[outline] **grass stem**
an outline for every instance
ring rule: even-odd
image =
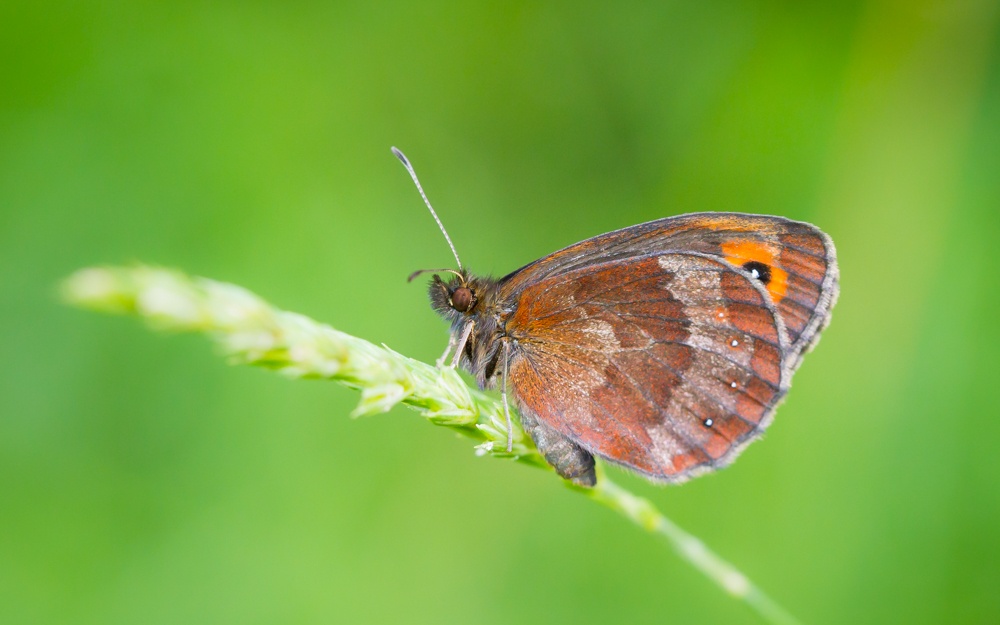
[[[276,309],[253,293],[234,285],[191,276],[169,269],[137,266],[81,269],[61,284],[64,300],[78,307],[118,314],[135,314],[144,318],[156,329],[207,333],[231,363],[265,367],[292,378],[331,379],[361,392],[361,400],[351,416],[381,414],[400,403],[416,410],[435,425],[451,428],[477,441],[476,454],[508,458],[550,471],[513,412],[511,440],[508,446],[508,428],[501,405],[491,397],[468,387],[454,369],[432,366],[342,332],[298,314]],[[793,625],[798,622],[736,569],[658,511],[648,500],[635,496],[613,482],[600,470],[596,488],[568,487],[617,512],[648,531],[666,540],[677,554],[730,595],[747,603],[768,623]]]

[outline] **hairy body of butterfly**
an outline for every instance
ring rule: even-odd
[[[544,457],[562,477],[582,486],[595,485],[594,455],[658,481],[674,483],[727,465],[769,425],[796,369],[827,323],[839,289],[836,256],[832,240],[815,226],[778,217],[730,213],[701,213],[663,219],[601,235],[556,252],[499,279],[474,276],[463,270],[446,282],[436,275],[428,287],[433,308],[451,323],[452,344],[458,344],[458,364],[474,376],[480,388],[510,387],[524,427]]]

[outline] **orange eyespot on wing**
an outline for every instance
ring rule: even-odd
[[[743,268],[748,271],[765,285],[775,303],[780,303],[787,291],[788,283],[788,272],[778,266],[777,260],[780,251],[775,247],[761,242],[745,240],[741,241],[727,241],[720,246],[725,259],[735,265]]]

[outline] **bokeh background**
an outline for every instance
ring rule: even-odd
[[[0,4],[0,623],[663,623],[757,623],[757,617],[625,520],[564,489],[549,473],[473,455],[472,445],[400,408],[380,417],[350,420],[355,393],[327,382],[290,382],[263,370],[225,367],[200,336],[157,336],[137,322],[64,308],[55,297],[57,281],[83,265],[143,261],[244,285],[278,305],[429,362],[440,354],[447,331],[427,306],[424,287],[404,282],[413,269],[452,265],[450,253],[389,145],[406,150],[465,261],[473,270],[503,274],[558,248],[609,230],[683,212],[736,209],[812,221],[831,234],[839,249],[843,290],[830,327],[799,373],[773,428],[731,468],[678,487],[660,488],[621,474],[618,478],[698,535],[806,623],[980,623],[1000,621],[1000,330],[1000,44],[996,1],[724,2],[514,3],[490,6],[458,2],[12,2]]]

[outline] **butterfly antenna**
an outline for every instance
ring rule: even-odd
[[[394,155],[401,161],[408,171],[425,203],[442,232],[456,259],[459,270],[463,269],[462,265],[456,250],[446,230],[427,197],[412,166],[405,155],[395,147],[390,148]]]

